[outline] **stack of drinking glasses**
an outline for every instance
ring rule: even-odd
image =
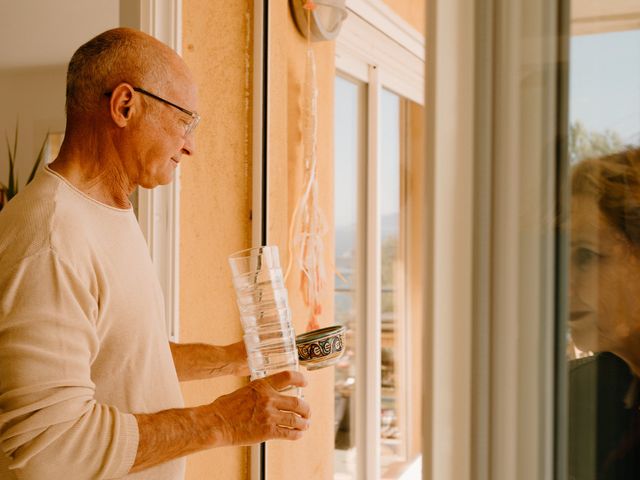
[[[244,338],[252,380],[285,370],[298,370],[298,356],[295,335],[292,325],[287,293],[279,260],[278,250],[276,246],[261,246],[237,252],[229,256],[229,260],[244,334]]]

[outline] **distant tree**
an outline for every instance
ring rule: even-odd
[[[592,158],[607,155],[624,149],[624,143],[620,135],[616,132],[608,129],[601,132],[588,130],[581,121],[577,120],[570,125],[569,140],[569,157],[571,163],[575,163],[587,158]]]
[[[383,293],[381,301],[381,311],[385,313],[395,312],[394,300],[395,296],[395,288],[399,287],[395,283],[395,269],[398,258],[398,235],[389,235],[382,240],[381,251],[381,282],[382,288],[392,289],[393,291]]]

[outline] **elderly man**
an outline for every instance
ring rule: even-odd
[[[209,404],[184,409],[178,381],[228,374],[247,374],[246,354],[241,344],[218,347],[206,345],[169,345],[164,332],[162,294],[128,197],[138,185],[149,188],[169,183],[178,163],[194,152],[193,128],[198,124],[196,87],[186,65],[170,48],[136,30],[114,29],[101,34],[79,48],[70,61],[67,82],[67,130],[59,156],[0,213],[0,471],[0,479],[62,479],[69,480],[126,478],[149,479],[181,479],[184,471],[184,455],[210,447],[251,444],[273,438],[298,439],[308,427],[309,407],[303,400],[278,393],[287,386],[304,386],[305,380],[298,372],[284,372],[256,381]]]

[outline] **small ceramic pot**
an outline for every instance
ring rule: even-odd
[[[297,349],[300,364],[306,367],[307,370],[313,370],[336,364],[345,351],[344,339],[346,328],[340,325],[335,325],[300,334],[296,338]]]

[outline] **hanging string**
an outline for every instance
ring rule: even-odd
[[[304,185],[303,192],[292,216],[289,234],[289,260],[285,275],[285,281],[290,273],[294,259],[301,272],[300,287],[304,303],[309,309],[309,316],[307,324],[307,331],[319,328],[319,318],[322,313],[322,306],[320,302],[320,294],[325,285],[324,248],[322,238],[326,233],[326,223],[320,209],[317,175],[317,99],[318,95],[315,58],[311,43],[311,11],[317,7],[312,0],[307,0],[304,4],[307,20],[306,55],[303,96],[303,115]]]

